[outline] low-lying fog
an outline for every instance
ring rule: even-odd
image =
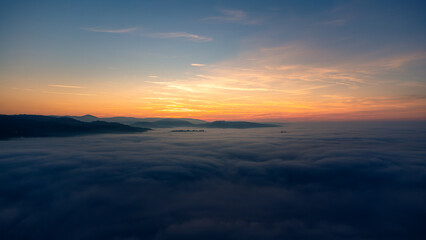
[[[82,137],[14,139],[0,142],[0,238],[5,239],[420,239],[426,235],[425,221],[426,211],[426,123],[298,123],[276,128],[242,129],[208,129],[204,132],[169,132],[173,129],[159,129],[144,133],[120,135],[95,135]]]

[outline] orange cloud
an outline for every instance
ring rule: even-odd
[[[121,77],[118,82],[116,77],[105,77],[101,83],[93,81],[87,87],[91,92],[82,92],[83,87],[71,85],[53,85],[42,87],[35,84],[28,86],[3,86],[0,92],[1,109],[3,113],[74,114],[78,115],[89,113],[101,116],[123,115],[145,117],[191,117],[212,120],[216,119],[297,120],[356,120],[387,119],[426,119],[426,85],[413,79],[406,81],[400,76],[411,76],[403,67],[423,59],[423,55],[410,53],[384,58],[346,58],[336,59],[333,54],[312,49],[297,44],[274,48],[265,48],[242,54],[234,59],[193,69],[185,78],[154,80],[153,75],[139,79]],[[63,92],[51,91],[53,87],[63,88]]]

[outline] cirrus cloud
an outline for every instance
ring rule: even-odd
[[[89,27],[87,28],[81,28],[84,30],[92,32],[110,33],[128,33],[137,31],[140,28],[136,27],[127,28],[119,29],[110,29],[95,27]]]
[[[162,33],[153,33],[147,34],[145,35],[153,38],[170,39],[176,38],[180,38],[192,41],[202,42],[206,42],[214,40],[211,37],[203,36],[195,34],[188,33],[186,32],[164,32]]]

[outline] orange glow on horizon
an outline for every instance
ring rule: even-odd
[[[386,59],[370,60],[369,62],[354,60],[343,63],[334,63],[308,64],[299,59],[296,65],[293,60],[300,55],[315,56],[316,52],[305,47],[295,45],[270,49],[264,49],[243,55],[236,59],[195,70],[182,79],[168,79],[150,75],[138,77],[117,78],[117,76],[105,76],[100,82],[95,79],[88,79],[87,83],[70,84],[75,80],[70,76],[61,76],[40,77],[12,75],[6,77],[9,83],[3,85],[0,91],[0,109],[2,114],[82,115],[89,114],[101,117],[123,116],[140,117],[157,117],[196,118],[206,120],[310,121],[388,120],[426,120],[426,99],[420,94],[393,95],[388,93],[403,91],[420,91],[426,87],[418,82],[398,82],[378,77],[382,73],[398,72],[403,65],[426,56],[420,54],[397,56]],[[32,78],[31,84],[24,79]],[[63,79],[58,82],[51,79]]]

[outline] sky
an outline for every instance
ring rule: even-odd
[[[422,1],[252,1],[22,1],[2,1],[0,7],[0,114],[82,115],[91,114],[102,117],[121,116],[146,117],[188,117],[209,120],[306,121],[399,120],[426,120],[426,3]]]

